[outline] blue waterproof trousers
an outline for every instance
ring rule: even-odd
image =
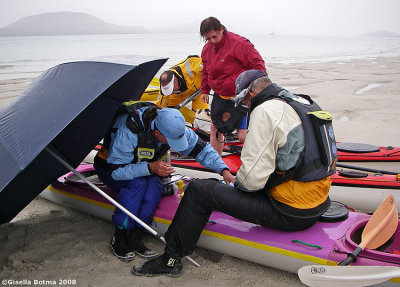
[[[130,180],[120,180],[118,181],[113,179],[110,172],[96,168],[96,171],[100,179],[108,186],[112,189],[117,192],[117,202],[148,225],[151,224],[154,213],[158,206],[164,189],[160,177],[153,175],[137,178]],[[140,226],[140,225],[118,208],[116,208],[112,220],[114,225],[120,228],[130,230]]]

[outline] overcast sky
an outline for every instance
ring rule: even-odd
[[[376,30],[386,30],[391,32],[400,33],[400,0],[241,0],[201,0],[197,1],[185,0],[60,0],[0,0],[0,29],[26,16],[50,12],[67,11],[88,13],[110,23],[131,26],[143,26],[149,30],[180,23],[199,22],[209,16],[215,16],[231,31],[239,33],[264,33],[314,35],[357,35]]]

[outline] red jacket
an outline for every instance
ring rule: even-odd
[[[221,41],[215,45],[208,43],[203,47],[201,56],[203,63],[203,67],[201,87],[201,93],[205,94],[209,93],[211,89],[220,96],[227,97],[231,97],[235,96],[235,81],[239,74],[246,70],[253,69],[262,70],[266,72],[265,64],[261,56],[255,48],[253,44],[247,39],[231,32],[227,32],[223,37]]]

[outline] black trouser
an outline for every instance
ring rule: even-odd
[[[219,211],[234,217],[238,219],[271,228],[289,231],[303,230],[311,226],[319,219],[321,212],[316,213],[314,208],[307,216],[307,211],[302,211],[296,216],[282,213],[281,204],[278,210],[276,202],[264,192],[246,192],[214,180],[193,180],[187,188],[173,220],[165,236],[167,243],[166,248],[166,252],[173,256],[183,257],[192,253],[203,229],[207,223],[213,210]],[[324,205],[329,205],[329,197]],[[323,206],[323,210],[327,209]]]
[[[210,108],[211,106],[211,118],[212,122],[219,132],[224,133],[225,131],[225,124],[222,120],[224,114],[228,112],[231,116],[235,109],[235,105],[233,101],[221,98],[218,94],[214,94],[212,102]]]
[[[213,123],[217,130],[226,136],[231,134],[234,130],[238,128],[243,129],[248,127],[241,127],[243,118],[247,115],[248,111],[248,107],[245,107],[241,104],[236,107],[233,101],[224,99],[219,96],[214,94],[213,100],[211,104],[211,118]],[[222,121],[223,116],[226,112],[230,114],[229,119],[225,122]]]

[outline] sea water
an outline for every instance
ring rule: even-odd
[[[101,56],[124,55],[140,55],[169,58],[164,68],[169,67],[184,59],[189,55],[200,55],[204,42],[198,34],[165,34],[154,33],[150,34],[98,35],[7,37],[0,37],[0,80],[35,77],[46,70],[58,64],[74,61],[86,60]],[[305,36],[265,35],[243,35],[251,41],[267,63],[284,63],[342,61],[364,58],[385,57],[396,57],[400,55],[400,38],[359,37],[327,37]]]

